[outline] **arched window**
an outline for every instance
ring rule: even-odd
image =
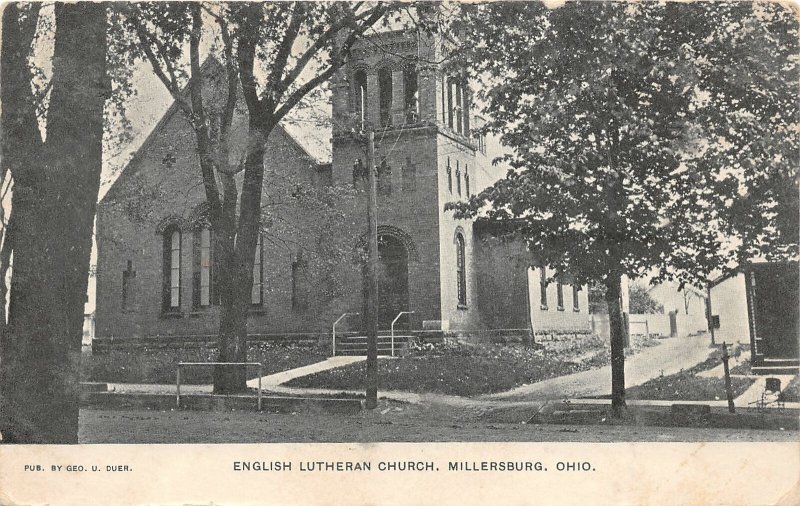
[[[452,129],[454,126],[454,109],[455,103],[456,85],[456,81],[450,77],[447,82],[447,112],[448,110],[447,119],[447,126]]]
[[[460,134],[469,135],[469,120],[468,93],[462,78],[452,77],[447,80],[447,126]]]
[[[391,121],[393,92],[392,87],[392,74],[390,68],[381,68],[378,72],[378,82],[380,117],[381,126],[391,126]]]
[[[454,112],[455,120],[455,130],[459,133],[463,133],[463,87],[459,81],[454,82],[455,102]]]
[[[367,81],[366,72],[363,70],[357,70],[354,75],[353,85],[354,108],[360,129],[364,129],[366,120],[367,100]]]
[[[193,244],[193,277],[192,306],[196,309],[210,306],[212,302],[213,256],[212,237],[212,233],[208,225],[194,231]]]
[[[419,121],[418,96],[418,75],[416,69],[412,66],[408,66],[403,70],[404,92],[404,106],[406,119],[406,123],[415,123]]]
[[[171,225],[164,230],[163,235],[163,267],[162,276],[163,282],[162,287],[162,309],[166,312],[179,310],[181,302],[180,298],[181,286],[181,233],[177,225]]]
[[[251,304],[255,306],[261,306],[263,303],[263,251],[261,234],[259,234],[257,238],[257,242],[254,260],[253,275],[253,284],[251,292]]]
[[[458,306],[466,306],[467,302],[466,283],[465,254],[465,241],[462,234],[458,233],[456,236],[456,259],[458,302]]]

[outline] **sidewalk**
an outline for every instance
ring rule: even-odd
[[[705,337],[665,338],[660,345],[645,349],[633,356],[626,358],[625,369],[625,384],[627,388],[639,385],[662,375],[670,375],[689,368],[707,359],[713,350],[710,346],[709,340]],[[550,400],[607,395],[611,394],[611,365],[554,378],[523,386],[504,392],[480,396],[479,399],[492,400]]]
[[[277,373],[262,377],[261,380],[262,389],[272,388],[296,378],[304,376],[366,360],[366,356],[334,356],[320,362]],[[258,378],[247,381],[247,386],[251,388],[258,388]]]

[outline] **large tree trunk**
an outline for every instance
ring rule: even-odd
[[[608,308],[610,327],[611,360],[612,376],[612,410],[615,416],[620,416],[626,406],[625,397],[625,384],[624,371],[625,331],[620,298],[621,294],[621,276],[617,274],[610,274],[607,280],[605,297]]]
[[[247,322],[253,279],[252,274],[260,227],[262,187],[263,183],[265,144],[273,123],[253,118],[251,112],[250,129],[250,140],[245,163],[245,174],[243,183],[239,218],[235,233],[235,241],[228,242],[228,249],[221,260],[224,264],[222,270],[227,278],[221,290],[221,308],[219,338],[219,362],[247,362],[248,343],[247,338]],[[224,394],[246,391],[246,366],[237,366],[219,366],[215,368],[214,381],[214,392]],[[223,220],[223,234],[231,238],[232,220]]]
[[[2,431],[7,440],[30,443],[78,443],[79,371],[84,303],[86,299],[92,231],[102,163],[103,107],[108,88],[106,78],[105,4],[87,3],[56,4],[56,32],[46,142],[11,167],[15,183],[12,200],[14,216],[13,252],[14,258],[10,294],[9,319],[3,338],[0,372],[4,418]],[[3,107],[13,100],[26,97],[8,95],[3,89]],[[16,150],[16,140],[4,144],[4,150]]]

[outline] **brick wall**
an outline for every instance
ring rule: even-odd
[[[508,253],[477,245],[471,220],[455,220],[443,207],[449,201],[468,198],[465,174],[469,174],[471,195],[478,192],[502,175],[468,137],[455,133],[444,124],[442,83],[446,78],[434,65],[418,65],[419,120],[406,123],[403,70],[409,59],[391,55],[422,56],[423,60],[436,61],[434,46],[417,47],[416,40],[395,32],[378,36],[380,44],[393,50],[388,54],[375,49],[374,43],[355,47],[353,60],[332,79],[332,189],[315,187],[315,164],[281,128],[270,136],[265,162],[263,271],[263,306],[251,310],[247,329],[252,334],[327,332],[332,322],[343,312],[363,312],[363,276],[357,254],[367,232],[366,193],[353,188],[353,163],[365,157],[363,143],[355,138],[352,75],[357,68],[367,71],[367,116],[373,125],[379,125],[377,70],[387,68],[392,74],[392,127],[376,130],[376,164],[385,161],[392,171],[381,182],[392,190],[378,195],[378,222],[381,232],[401,237],[408,249],[408,310],[414,311],[413,326],[419,328],[424,320],[444,320],[454,332],[492,328],[527,328],[528,307],[525,295],[525,273],[498,260]],[[219,307],[192,311],[192,249],[191,216],[206,201],[194,148],[194,136],[182,115],[173,110],[165,117],[102,202],[98,211],[98,264],[97,337],[183,336],[215,334],[219,324]],[[162,238],[159,229],[170,220],[183,225],[181,265],[181,318],[166,318],[161,315],[162,265]],[[301,256],[308,266],[308,295],[305,305],[293,304],[292,266]],[[458,306],[455,233],[464,236],[467,305]],[[234,158],[241,155],[247,137],[245,111],[238,111],[234,127]],[[127,308],[122,308],[122,274],[130,260],[134,275]],[[357,317],[342,323],[342,331],[361,326]],[[318,194],[307,195],[306,188],[315,188]],[[449,185],[447,172],[448,160],[451,171]]]

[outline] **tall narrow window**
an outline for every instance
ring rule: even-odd
[[[418,99],[418,77],[416,69],[413,67],[406,67],[403,72],[404,90],[404,106],[407,123],[415,123],[419,120]]]
[[[455,89],[456,83],[452,78],[448,80],[447,95],[447,109],[448,113],[447,118],[447,126],[452,129],[454,124],[454,117],[453,117],[455,98]]]
[[[465,189],[465,193],[467,197],[471,196],[470,187],[470,179],[468,171],[468,167],[469,166],[465,165],[464,177]]]
[[[257,244],[254,258],[253,275],[253,284],[251,292],[251,304],[259,306],[263,304],[263,251],[261,234],[259,234],[257,238]]]
[[[354,91],[353,96],[354,108],[360,129],[364,130],[366,121],[367,101],[367,81],[366,72],[363,70],[357,70],[354,75]]]
[[[452,175],[452,171],[449,156],[447,159],[446,171],[447,175],[448,187],[449,192],[452,194],[453,190]]]
[[[392,175],[391,166],[388,165],[386,160],[384,159],[378,168],[377,174],[378,178],[377,183],[377,188],[379,194],[386,195],[391,195],[392,191]]]
[[[462,234],[458,233],[456,236],[457,272],[457,280],[458,302],[459,306],[466,306],[467,302],[466,283],[465,254],[465,241]]]
[[[444,77],[441,82],[441,106],[442,124],[445,125],[446,123],[448,107],[447,104],[447,81]]]
[[[463,129],[462,133],[467,136],[471,135],[470,134],[470,126],[469,115],[470,101],[469,92],[467,87],[465,83],[462,83],[461,87],[462,89],[462,105],[461,107],[463,119]]]
[[[463,88],[459,82],[454,82],[455,92],[455,106],[454,110],[455,120],[455,130],[459,133],[464,133],[463,126]]]
[[[292,309],[301,312],[305,312],[308,307],[308,294],[307,265],[302,255],[302,252],[299,252],[293,261],[291,266],[292,282]]]
[[[404,192],[410,192],[416,190],[416,166],[411,160],[411,158],[407,158],[405,164],[402,169],[402,186]]]
[[[456,185],[457,193],[460,197],[462,193],[461,186],[461,175],[459,166],[459,162],[457,159],[456,164],[456,169],[455,173],[456,179]]]
[[[562,281],[558,278],[557,285],[557,308],[559,311],[563,311],[564,309],[563,285]]]
[[[392,89],[392,74],[390,68],[381,68],[378,72],[379,102],[381,126],[390,126],[391,122],[393,90]]]
[[[163,237],[163,275],[162,308],[166,311],[174,311],[180,309],[180,297],[181,281],[180,277],[181,269],[181,233],[177,226],[171,226],[165,230]]]
[[[124,310],[130,308],[132,304],[132,288],[136,273],[132,268],[132,260],[127,260],[127,269],[122,274],[122,309]]]
[[[579,296],[580,287],[577,283],[573,282],[572,289],[573,311],[578,312],[580,311],[580,307]]]
[[[194,231],[193,266],[193,308],[207,307],[211,305],[212,295],[212,270],[213,266],[212,257],[212,235],[211,230],[207,227]]]
[[[539,267],[540,287],[540,305],[541,309],[546,310],[548,309],[547,292],[547,279],[546,268],[543,266]]]

